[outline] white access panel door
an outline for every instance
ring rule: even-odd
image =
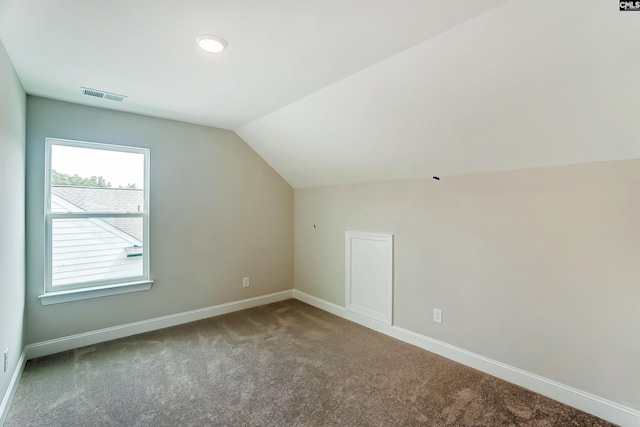
[[[347,231],[345,241],[346,245],[345,249],[346,257],[345,285],[346,293],[345,303],[346,309],[386,324],[391,325],[393,320],[392,312],[393,308],[393,235],[362,232]]]

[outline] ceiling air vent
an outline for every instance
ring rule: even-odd
[[[104,95],[104,99],[113,100],[113,101],[122,102],[124,98],[124,96],[105,93]]]
[[[105,99],[118,102],[122,102],[127,96],[107,92],[99,90],[83,87],[81,87],[83,96],[84,95],[99,98]]]

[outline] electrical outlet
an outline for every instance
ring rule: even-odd
[[[8,369],[8,355],[9,351],[7,348],[4,353],[4,360],[3,367],[4,365],[3,372],[4,373],[6,373]]]
[[[433,311],[433,321],[437,323],[442,323],[442,311],[443,310],[434,308]]]
[[[250,278],[248,277],[244,277],[243,280],[243,287],[245,288],[250,286]]]

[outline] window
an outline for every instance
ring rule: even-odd
[[[46,138],[46,186],[45,190],[46,228],[46,268],[45,293],[41,298],[42,304],[47,304],[141,290],[150,288],[148,239],[149,201],[149,149]]]

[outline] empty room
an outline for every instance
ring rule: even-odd
[[[0,0],[0,415],[0,426],[307,426],[414,425],[437,426],[640,426],[640,54],[640,2],[607,0],[317,1],[200,0],[160,1]]]

